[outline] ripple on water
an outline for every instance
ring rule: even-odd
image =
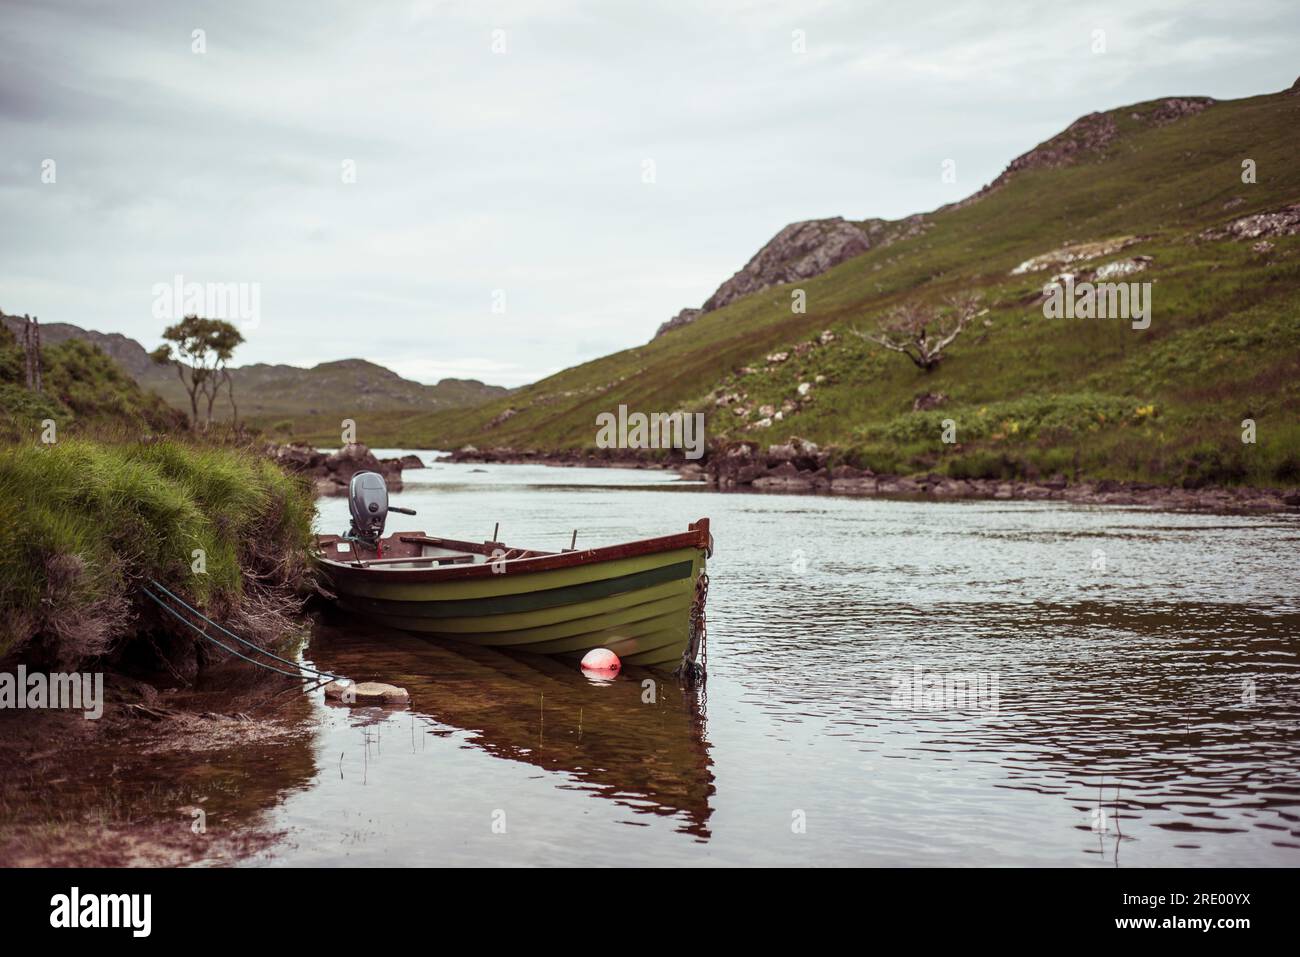
[[[505,541],[559,548],[578,525],[580,543],[599,544],[679,530],[701,515],[710,515],[718,550],[710,566],[710,679],[705,696],[681,696],[668,681],[652,706],[642,702],[644,675],[631,668],[609,687],[593,688],[567,665],[443,646],[330,619],[317,631],[310,654],[324,666],[383,677],[413,691],[411,712],[375,718],[385,747],[377,751],[360,715],[321,707],[315,735],[322,769],[311,785],[288,795],[276,818],[296,836],[267,858],[311,862],[689,862],[1295,865],[1300,838],[1300,696],[1296,692],[1300,622],[1293,557],[1300,527],[1290,516],[1225,517],[1027,503],[927,503],[714,494],[662,485],[663,475],[578,469],[490,466],[480,473],[446,466],[412,474],[399,503],[419,509],[418,527],[462,538],[485,538],[500,520]],[[947,681],[954,695],[936,711],[910,689],[916,679]],[[375,823],[342,850],[339,836],[361,808]],[[347,524],[344,502],[323,503],[325,528]],[[496,809],[511,821],[506,837],[489,829]],[[984,694],[964,695],[966,674]]]

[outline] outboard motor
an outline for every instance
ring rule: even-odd
[[[389,505],[386,483],[382,475],[372,471],[359,471],[353,475],[349,484],[349,504],[352,520],[347,538],[377,550],[379,540],[383,534],[387,515],[389,511],[412,515],[417,513],[413,510]]]

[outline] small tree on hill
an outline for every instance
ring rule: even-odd
[[[206,319],[192,314],[163,331],[164,344],[149,355],[159,365],[173,364],[191,401],[191,427],[197,429],[199,425],[199,401],[201,395],[207,404],[204,428],[210,427],[213,406],[222,384],[229,385],[233,407],[233,382],[226,367],[236,347],[244,341],[243,336],[233,324],[223,320]]]
[[[938,310],[922,304],[908,303],[894,308],[879,319],[875,334],[852,329],[853,334],[888,349],[905,354],[918,368],[927,373],[933,370],[944,358],[944,351],[968,326],[982,312],[978,310],[979,298],[975,293],[947,299],[947,310]]]

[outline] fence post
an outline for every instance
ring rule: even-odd
[[[32,361],[34,372],[34,384],[36,392],[41,393],[43,389],[40,344],[40,333],[38,319],[33,316],[31,320],[31,325],[33,345],[32,352]]]

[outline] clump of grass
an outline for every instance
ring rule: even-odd
[[[72,420],[69,410],[47,394],[34,392],[21,385],[0,381],[0,439],[15,440],[22,438],[37,438],[46,420],[53,420],[57,429],[62,429]]]
[[[22,443],[0,452],[0,656],[18,652],[66,665],[125,653],[134,640],[169,635],[174,641],[191,641],[178,624],[159,613],[138,590],[151,577],[255,637],[276,638],[289,628],[294,597],[308,579],[313,506],[306,486],[254,453],[236,449],[190,445],[170,440],[123,443],[70,439],[48,446]],[[201,555],[203,571],[194,570]]]
[[[1192,448],[1184,461],[1181,483],[1186,488],[1198,488],[1210,485],[1226,485],[1239,483],[1249,475],[1244,446],[1223,446],[1210,442],[1201,442]]]
[[[1089,393],[1035,396],[980,405],[972,405],[905,414],[891,419],[876,430],[876,437],[892,443],[935,441],[944,430],[946,420],[952,421],[958,441],[989,439],[996,441],[1023,442],[1042,435],[1060,438],[1083,433],[1143,424],[1158,413],[1154,405],[1130,398]]]
[[[1021,463],[1004,453],[987,450],[978,450],[956,458],[948,463],[947,471],[950,476],[957,479],[982,479],[986,480],[1019,478],[1024,474],[1024,468]]]

